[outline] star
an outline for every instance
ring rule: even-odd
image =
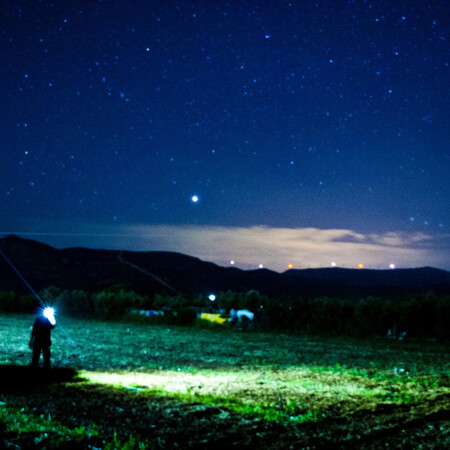
[[[446,93],[448,69],[442,2],[403,2],[401,12],[395,2],[383,2],[371,11],[355,7],[353,0],[336,9],[331,2],[280,2],[227,2],[226,12],[215,6],[200,8],[195,1],[153,2],[148,14],[137,15],[123,2],[108,2],[108,15],[98,14],[97,8],[83,9],[73,16],[70,9],[42,8],[40,2],[28,2],[26,27],[17,26],[21,10],[5,8],[2,78],[3,101],[0,107],[6,151],[0,178],[0,196],[10,202],[0,202],[0,231],[9,228],[12,216],[20,228],[28,232],[47,227],[50,217],[57,229],[89,223],[99,235],[108,222],[125,228],[133,223],[203,227],[216,226],[228,234],[241,227],[252,232],[262,227],[291,234],[298,230],[350,230],[368,238],[402,232],[413,240],[425,229],[430,246],[416,257],[401,259],[402,267],[416,264],[448,267],[448,210],[445,196],[449,188],[446,116],[448,105]],[[242,244],[246,233],[241,233],[236,247],[225,245],[224,254],[211,256],[231,267],[242,266],[256,268],[262,260],[265,268],[285,271],[291,262],[295,268],[321,264],[342,267],[355,266],[363,259],[367,267],[388,267],[400,257],[379,252],[372,258],[355,250],[367,240],[357,240],[353,257],[344,257],[334,248],[316,245],[317,257],[311,261],[296,249],[296,240],[284,239],[262,242],[267,250],[260,254]],[[86,244],[69,239],[57,243],[68,247]],[[178,251],[204,254],[202,250],[178,247]],[[286,245],[292,246],[292,252],[275,253]],[[100,240],[89,245],[102,247]]]

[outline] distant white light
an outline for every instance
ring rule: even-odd
[[[216,300],[216,296],[214,294],[210,294],[208,298],[209,298],[210,301],[214,301]]]
[[[395,269],[396,268],[395,264],[391,263],[389,267],[392,269]]]
[[[333,261],[331,264],[332,267],[336,267],[336,262]]]
[[[263,264],[259,264],[259,268],[262,269],[264,267]]]
[[[197,195],[193,195],[191,198],[191,200],[193,203],[197,203],[199,201],[199,197]]]
[[[234,265],[235,263],[234,259],[233,261],[232,259],[230,262],[231,265]]]

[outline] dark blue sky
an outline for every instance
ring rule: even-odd
[[[361,262],[357,244],[382,246],[373,250],[370,265],[383,267],[397,256],[383,257],[383,246],[400,250],[397,263],[403,266],[432,264],[449,269],[449,140],[449,10],[447,1],[188,1],[7,1],[1,5],[1,123],[0,232],[47,233],[39,239],[60,246],[124,247],[142,250],[170,249],[193,254],[222,263],[234,259],[250,266],[263,260],[265,265],[281,269],[290,262],[297,266],[326,265],[340,256],[332,256],[333,242],[352,244],[353,258],[341,262],[349,267]],[[301,255],[304,241],[295,234],[290,245],[281,236],[308,228],[321,236],[329,230],[341,230],[311,263],[311,253]],[[248,249],[213,257],[230,246],[228,239],[240,240],[245,232],[253,233],[249,239],[260,252],[251,256]],[[196,232],[196,247],[170,241],[174,230]],[[264,233],[278,230],[264,252]],[[211,230],[219,232],[205,249]],[[385,245],[386,236],[397,240]]]

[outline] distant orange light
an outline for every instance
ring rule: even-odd
[[[290,269],[294,266],[291,264],[289,264],[288,267]]]
[[[362,263],[361,263],[357,266],[361,269],[364,267]]]

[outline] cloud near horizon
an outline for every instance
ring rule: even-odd
[[[236,266],[244,269],[257,268],[261,264],[270,269],[278,271],[287,270],[290,263],[295,268],[329,267],[333,261],[340,267],[356,268],[361,263],[367,268],[387,269],[392,262],[397,267],[412,267],[429,266],[448,268],[448,249],[441,245],[449,236],[435,237],[422,233],[389,232],[382,234],[365,234],[346,229],[292,228],[272,228],[263,226],[237,227],[183,225],[142,225],[138,224],[96,228],[97,233],[92,233],[93,226],[77,227],[76,232],[46,233],[16,233],[32,237],[58,247],[83,246],[94,248],[119,249],[139,251],[172,251],[186,254],[227,267],[232,259]]]
[[[398,267],[414,267],[439,263],[439,258],[434,257],[430,248],[433,238],[423,233],[408,234],[391,232],[383,234],[370,234],[366,235],[347,229],[289,228],[273,228],[258,226],[245,228],[190,226],[128,226],[128,233],[142,238],[142,247],[155,247],[158,243],[163,246],[164,250],[177,251],[188,254],[223,265],[228,265],[233,259],[239,267],[256,268],[261,263],[265,267],[280,271],[286,270],[291,263],[294,268],[327,267],[333,262],[342,267],[357,267],[361,262],[365,267],[388,268],[392,262]]]

